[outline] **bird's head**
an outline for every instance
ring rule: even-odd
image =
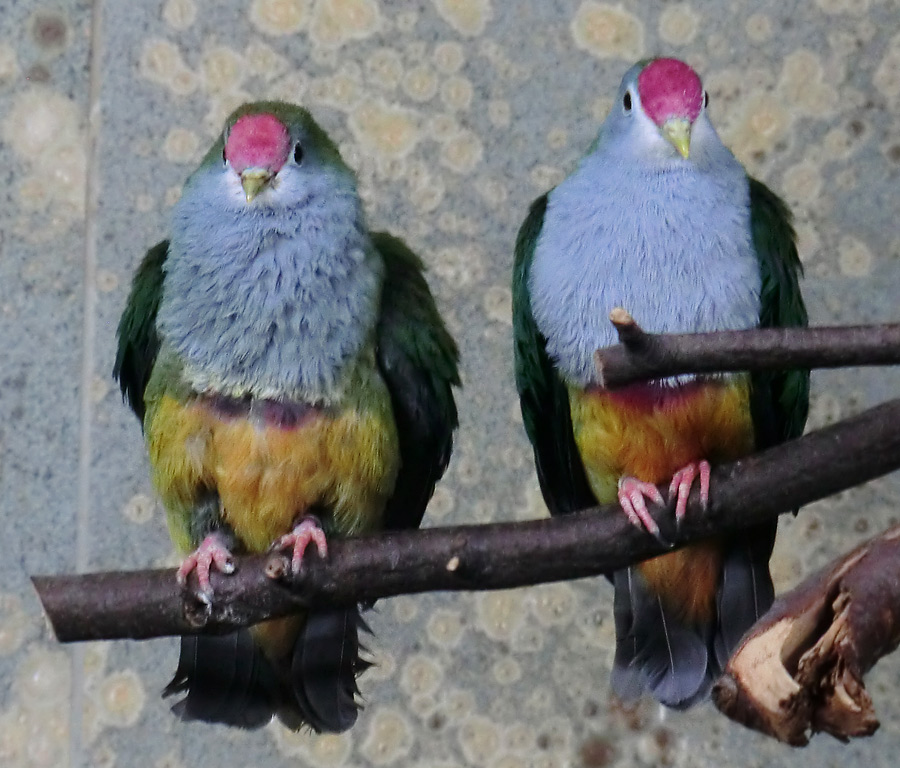
[[[657,58],[638,63],[627,72],[618,91],[618,103],[614,105],[606,126],[612,134],[621,138],[637,139],[637,146],[643,150],[652,150],[653,156],[689,159],[692,149],[692,134],[696,126],[701,122],[708,126],[705,114],[708,98],[698,75],[688,64],[674,58]]]
[[[211,171],[216,175],[222,173],[229,192],[228,197],[236,205],[252,207],[290,207],[331,188],[335,189],[356,188],[352,173],[343,162],[336,146],[304,108],[288,103],[271,101],[245,104],[236,110],[227,120],[221,137],[203,161],[204,175]]]
[[[223,161],[240,179],[247,203],[251,203],[270,183],[290,159],[292,150],[298,159],[302,159],[302,147],[299,142],[294,150],[288,127],[268,111],[242,115],[231,126],[224,140]]]

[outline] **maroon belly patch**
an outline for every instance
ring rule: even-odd
[[[202,405],[215,413],[217,417],[223,420],[236,419],[245,419],[258,422],[262,426],[288,430],[297,428],[311,419],[323,413],[325,409],[313,404],[283,400],[254,398],[250,396],[238,398],[217,394],[201,395],[198,400]]]

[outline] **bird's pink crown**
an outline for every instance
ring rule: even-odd
[[[690,66],[677,59],[662,58],[651,61],[638,75],[638,90],[643,110],[657,125],[661,125],[669,118],[686,118],[692,123],[699,115],[703,101],[703,88],[700,78]]]
[[[249,168],[264,168],[275,173],[285,164],[290,152],[290,136],[285,125],[270,113],[244,115],[236,121],[229,132],[225,147],[225,157],[238,174]]]

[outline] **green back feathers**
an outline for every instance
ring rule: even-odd
[[[144,393],[151,375],[158,351],[160,342],[156,329],[156,316],[162,295],[163,277],[163,266],[168,250],[168,241],[162,241],[149,250],[143,259],[134,277],[126,306],[117,329],[118,347],[112,375],[118,380],[123,397],[142,423],[145,411]]]
[[[752,238],[759,261],[761,277],[760,327],[795,327],[808,325],[808,318],[799,287],[802,268],[797,251],[790,213],[785,203],[762,183],[751,178],[749,182]],[[757,436],[757,447],[761,449],[799,436],[803,431],[808,413],[809,391],[809,372],[804,370],[754,373],[751,379],[753,392],[751,403]]]
[[[439,381],[460,385],[458,369],[459,352],[456,345],[443,323],[424,275],[424,267],[420,259],[399,239],[386,232],[376,232],[371,235],[372,242],[383,258],[385,265],[385,278],[382,297],[382,307],[378,326],[379,344],[383,347],[393,343],[403,348],[408,356],[425,369],[429,370],[436,387]]]
[[[541,403],[551,387],[551,380],[556,377],[555,372],[545,366],[546,353],[532,315],[528,282],[535,244],[540,233],[547,204],[547,196],[545,195],[534,201],[518,234],[515,249],[512,289],[513,334],[516,384],[521,399],[522,411],[526,432],[533,443],[541,418]],[[535,398],[539,398],[539,402],[534,402]]]
[[[544,499],[552,514],[567,513],[590,506],[595,503],[574,438],[567,389],[559,377],[546,351],[546,341],[539,331],[532,314],[528,283],[536,242],[541,230],[548,199],[545,194],[534,202],[517,236],[513,277],[513,320],[515,376],[525,428],[533,448],[538,476]]]
[[[442,321],[424,277],[422,262],[402,241],[384,232],[372,234],[372,242],[384,258],[385,272],[381,311],[377,329],[377,355],[379,368],[389,390],[400,443],[401,467],[393,494],[385,509],[385,528],[409,528],[418,526],[437,481],[445,472],[452,446],[452,435],[459,421],[451,387],[460,385],[457,347]]]

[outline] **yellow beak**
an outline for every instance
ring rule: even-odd
[[[663,125],[661,130],[664,137],[673,145],[683,158],[688,159],[690,151],[691,129],[691,124],[689,120],[685,118],[669,118]]]
[[[249,204],[272,179],[273,174],[266,170],[257,168],[245,169],[241,174],[241,184],[246,196],[246,200]]]

